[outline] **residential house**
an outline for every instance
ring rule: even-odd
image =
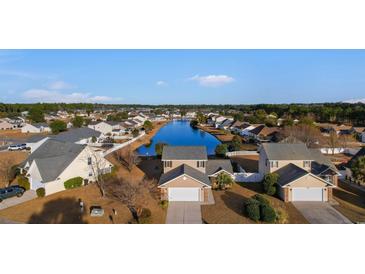
[[[185,116],[185,118],[190,119],[195,119],[197,115],[197,113],[193,111],[189,111],[191,112],[187,112]]]
[[[122,125],[121,127],[120,122],[112,121],[98,121],[96,122],[91,122],[88,126],[88,128],[98,131],[105,135],[110,135],[112,134],[113,130],[118,130],[122,129]]]
[[[279,129],[276,127],[268,127],[264,125],[260,125],[252,129],[247,132],[248,137],[260,142],[266,142],[270,141],[275,140],[277,133],[278,135]]]
[[[5,120],[0,120],[0,130],[10,130],[14,128],[14,126],[12,124]]]
[[[220,129],[227,130],[232,125],[233,121],[233,119],[231,118],[227,118],[229,119],[226,119],[219,124],[218,127]]]
[[[232,176],[233,176],[232,166],[230,160],[208,160],[207,154],[205,146],[165,146],[162,153],[163,173],[160,178],[158,186],[161,191],[162,200],[175,201],[186,201],[207,202],[210,196],[212,197],[211,189],[215,179],[219,173],[224,172]]]
[[[24,133],[46,133],[51,132],[51,128],[49,127],[47,123],[39,123],[31,124],[27,123],[21,128],[21,132]]]
[[[310,149],[304,144],[272,143],[263,143],[259,150],[259,173],[263,176],[270,173],[275,173],[279,175],[278,184],[278,194],[285,202],[304,201],[320,201],[325,202],[330,200],[332,196],[332,188],[336,187],[339,173],[331,161],[327,158],[317,149]]]
[[[90,128],[84,127],[80,128],[73,128],[68,130],[64,132],[62,132],[55,136],[52,136],[52,140],[53,139],[64,142],[68,142],[85,145],[86,144],[90,144],[96,142],[100,142],[105,136],[99,131],[94,130]]]
[[[219,117],[215,117],[214,124],[215,128],[219,128],[219,127],[227,118],[223,116],[217,116]]]
[[[57,140],[49,139],[36,149],[21,165],[21,170],[29,180],[30,184],[30,189],[35,190],[44,187],[46,195],[65,190],[64,183],[68,180],[77,177],[81,177],[84,184],[91,182],[95,182],[100,174],[110,173],[113,165],[103,157],[102,153],[99,152],[88,146],[68,142],[64,142]]]

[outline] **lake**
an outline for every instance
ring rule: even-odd
[[[170,145],[191,146],[195,146],[202,145],[206,146],[208,155],[212,155],[215,154],[215,149],[217,145],[221,143],[216,137],[210,134],[199,129],[195,129],[191,127],[189,121],[179,120],[174,121],[170,122],[161,128],[151,140],[151,144],[142,146],[136,150],[139,155],[152,156],[156,155],[155,152],[155,144],[160,143],[165,143]]]

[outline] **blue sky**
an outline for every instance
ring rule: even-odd
[[[314,102],[334,102],[361,99],[365,98],[365,50],[0,50],[0,101],[9,103],[22,102],[79,102],[155,104],[234,104]]]

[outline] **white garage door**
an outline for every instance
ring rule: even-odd
[[[323,201],[323,188],[293,188],[292,191],[292,201]]]
[[[198,188],[168,188],[168,191],[169,201],[200,201],[200,189]]]

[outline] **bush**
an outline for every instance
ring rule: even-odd
[[[267,194],[272,196],[276,194],[276,188],[277,182],[279,178],[279,175],[275,173],[273,173],[265,175],[263,182],[264,192]]]
[[[252,198],[256,200],[261,204],[259,205],[270,205],[269,201],[262,195],[258,194],[257,194],[252,197]]]
[[[29,179],[23,176],[19,176],[17,180],[18,185],[26,190],[29,190],[30,188],[30,184]]]
[[[44,197],[45,195],[45,188],[38,188],[36,191],[37,197]]]
[[[160,203],[161,208],[166,209],[168,206],[168,200],[162,200]]]
[[[260,219],[260,203],[256,200],[251,198],[245,203],[244,207],[244,211],[251,220],[255,221],[259,221]]]
[[[152,214],[150,209],[146,208],[143,208],[141,213],[138,219],[138,222],[141,224],[146,224],[151,222],[151,218]]]
[[[281,208],[277,208],[276,213],[277,217],[276,218],[276,222],[280,224],[285,224],[289,223],[289,218],[288,214],[285,210]]]
[[[70,179],[64,182],[64,185],[65,189],[71,189],[76,188],[81,186],[83,182],[83,179],[80,177],[76,177],[71,179]]]
[[[60,120],[57,120],[53,121],[50,125],[50,127],[52,131],[52,133],[57,134],[59,133],[67,130],[67,125],[64,121]]]
[[[269,205],[262,205],[260,206],[260,210],[261,220],[264,222],[270,223],[274,223],[276,220],[276,213],[274,209],[268,204]]]
[[[135,139],[139,134],[139,130],[137,129],[133,129],[132,131],[132,135]]]
[[[233,185],[234,182],[231,176],[224,172],[222,172],[217,176],[216,180],[216,184],[218,189],[223,190],[229,188]]]
[[[215,151],[216,155],[218,156],[225,157],[225,155],[228,151],[228,147],[227,144],[220,144],[216,146]]]

